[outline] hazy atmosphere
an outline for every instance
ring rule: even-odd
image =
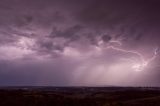
[[[112,86],[160,86],[160,17],[160,0],[0,0],[0,86],[22,86],[26,85],[37,86]]]

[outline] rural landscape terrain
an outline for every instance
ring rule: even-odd
[[[0,91],[0,106],[160,106],[160,88],[143,87],[137,87],[139,88],[133,87],[2,87]]]

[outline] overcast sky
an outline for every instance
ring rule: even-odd
[[[0,86],[32,85],[33,86],[45,85],[52,86],[105,86],[109,85],[122,86],[160,86],[160,58],[159,54],[160,40],[160,4],[159,0],[0,0]]]

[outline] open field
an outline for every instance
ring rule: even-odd
[[[160,88],[148,88],[150,87],[145,88],[121,87],[5,87],[0,89],[0,106],[160,106]]]

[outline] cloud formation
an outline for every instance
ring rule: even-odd
[[[122,0],[118,1],[114,0],[67,0],[69,1],[61,0],[1,0],[0,3],[0,85],[53,85],[57,86],[78,85],[92,86],[101,85],[137,86],[159,86],[159,56],[159,52],[157,52],[156,57],[151,63],[140,72],[136,72],[132,67],[141,68],[143,60],[146,61],[153,57],[156,49],[160,47],[159,38],[160,40],[159,33],[160,23],[159,6],[160,2],[157,0],[133,0],[135,1]],[[142,55],[143,59],[139,56]]]

